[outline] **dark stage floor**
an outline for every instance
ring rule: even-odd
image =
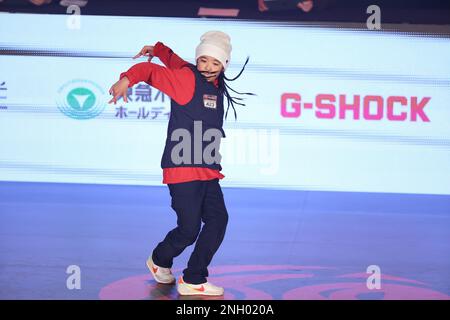
[[[210,281],[225,287],[226,293],[222,299],[450,299],[450,196],[293,191],[223,188],[230,218],[228,230],[225,239],[210,268]],[[145,265],[145,260],[153,248],[175,224],[175,215],[170,206],[168,187],[148,187],[0,182],[0,299],[180,299],[174,286],[158,285],[151,277]],[[79,266],[81,273],[81,289],[68,289],[66,283],[68,276],[66,269],[71,265]],[[371,265],[379,266],[381,273],[381,289],[367,288],[367,268]],[[179,275],[191,251],[191,247],[175,260],[174,271]]]

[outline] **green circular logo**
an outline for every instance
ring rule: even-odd
[[[77,79],[78,80],[73,80],[63,85],[58,91],[57,106],[62,113],[71,118],[79,120],[91,119],[96,117],[103,112],[106,106],[104,93],[103,89],[92,81]]]
[[[86,110],[86,111],[94,107],[96,99],[94,93],[90,90],[86,88],[80,87],[78,88],[72,89],[67,95],[66,99],[70,107],[76,110]]]

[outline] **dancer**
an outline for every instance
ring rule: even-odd
[[[163,181],[168,186],[171,197],[171,206],[177,215],[177,227],[169,232],[153,251],[147,261],[147,265],[155,280],[160,283],[169,284],[176,283],[171,270],[173,259],[182,253],[185,248],[196,243],[187,265],[177,283],[177,289],[180,295],[199,295],[218,296],[223,295],[224,289],[207,281],[209,264],[221,244],[224,237],[228,221],[228,215],[219,181],[225,177],[221,172],[219,147],[221,138],[226,136],[223,130],[224,107],[222,98],[227,97],[228,105],[225,118],[231,105],[236,118],[235,104],[244,105],[236,100],[243,99],[230,96],[229,90],[242,94],[230,88],[225,81],[234,80],[242,74],[248,59],[238,76],[229,80],[224,73],[229,65],[232,47],[230,37],[221,31],[210,31],[202,35],[195,53],[196,65],[186,62],[160,41],[153,46],[146,46],[134,57],[149,56],[148,62],[138,63],[120,75],[120,80],[111,87],[110,92],[114,97],[108,102],[116,104],[121,97],[127,103],[127,89],[140,81],[144,81],[168,95],[171,99],[171,110],[167,133],[166,143],[162,157]],[[158,57],[166,67],[149,62],[154,56]],[[202,141],[199,148],[195,138],[195,134],[201,134]]]

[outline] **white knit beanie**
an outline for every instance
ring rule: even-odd
[[[231,41],[230,37],[226,33],[219,31],[209,31],[202,35],[200,39],[201,43],[197,46],[196,51],[196,61],[201,56],[205,55],[210,56],[220,61],[225,69],[227,68],[230,62],[231,56],[231,49],[232,51]]]

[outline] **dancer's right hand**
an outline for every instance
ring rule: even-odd
[[[110,89],[109,92],[113,97],[108,103],[109,104],[112,102],[116,103],[119,98],[122,97],[125,102],[128,102],[127,96],[128,88],[130,82],[128,78],[125,76],[114,84]]]

